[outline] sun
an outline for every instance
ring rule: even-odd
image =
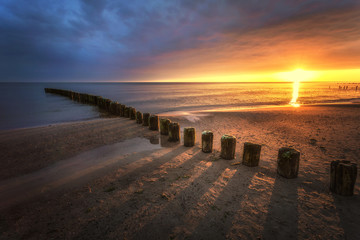
[[[293,82],[293,89],[292,98],[289,104],[295,107],[299,107],[300,105],[299,101],[298,103],[297,101],[299,94],[300,82],[306,81],[313,78],[315,76],[314,72],[310,71],[306,71],[300,68],[290,72],[283,72],[278,74],[279,77],[285,80]]]
[[[313,71],[309,71],[299,68],[289,72],[281,72],[277,74],[279,78],[280,78],[287,81],[296,82],[301,82],[309,80],[315,77],[315,72]]]

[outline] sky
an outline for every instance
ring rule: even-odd
[[[21,81],[158,81],[279,81],[278,73],[301,69],[314,72],[318,80],[341,81],[360,81],[360,0],[237,0],[173,0],[134,0],[130,1],[110,0],[30,0],[0,0],[0,81],[5,82]]]

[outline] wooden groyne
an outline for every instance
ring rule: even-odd
[[[156,131],[160,131],[161,135],[168,135],[168,141],[173,142],[180,142],[180,125],[171,121],[170,119],[159,119],[159,116],[148,113],[142,113],[134,108],[103,97],[84,93],[80,93],[67,90],[49,88],[45,88],[45,92],[59,95],[67,97],[74,101],[86,104],[97,106],[110,114],[121,117],[129,118],[141,126],[146,126],[151,130]],[[330,180],[330,191],[343,196],[352,196],[357,175],[357,164],[346,161],[334,161],[331,163]],[[298,176],[300,160],[300,152],[292,148],[283,147],[278,150],[277,167],[277,172],[279,176],[290,179]],[[243,158],[242,164],[249,167],[254,167],[258,166],[260,161],[261,145],[246,142],[244,143]],[[231,160],[235,158],[236,154],[236,137],[225,134],[220,138],[221,146],[221,152],[220,157],[227,160]],[[213,133],[210,131],[204,131],[202,134],[201,148],[204,153],[211,153],[213,150]],[[186,127],[183,132],[184,146],[189,147],[195,146],[195,135],[196,129],[192,127]]]

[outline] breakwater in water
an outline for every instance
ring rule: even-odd
[[[159,131],[163,135],[169,135],[169,141],[180,141],[180,127],[178,123],[174,123],[169,119],[164,118],[160,119],[157,115],[138,111],[133,107],[122,104],[103,97],[84,93],[73,92],[68,90],[45,88],[45,92],[61,95],[82,103],[87,104],[95,105],[111,114],[129,118],[144,126],[148,126],[150,130]],[[331,164],[331,171],[330,175],[331,183],[330,190],[340,195],[349,196],[353,195],[354,187],[357,175],[357,165],[346,161],[333,161]],[[300,160],[300,152],[292,148],[283,147],[278,150],[277,167],[277,174],[285,178],[296,178],[298,175]],[[261,145],[245,142],[243,155],[242,164],[249,167],[255,167],[259,165],[261,148]],[[234,159],[236,150],[236,137],[224,134],[221,138],[221,158],[228,160]],[[213,135],[211,131],[204,131],[202,134],[202,152],[207,153],[212,152],[213,140]],[[183,136],[184,140],[184,146],[191,147],[195,145],[196,128],[186,127],[184,130]]]

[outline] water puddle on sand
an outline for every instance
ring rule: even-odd
[[[144,138],[137,137],[114,144],[100,147],[80,154],[71,158],[61,161],[42,169],[29,174],[14,178],[5,180],[0,182],[0,209],[4,209],[10,206],[30,199],[48,191],[58,189],[69,186],[74,186],[85,183],[91,179],[106,173],[112,167],[120,163],[123,165],[134,161],[130,158],[125,157],[130,154],[160,149],[162,147],[160,144]]]

